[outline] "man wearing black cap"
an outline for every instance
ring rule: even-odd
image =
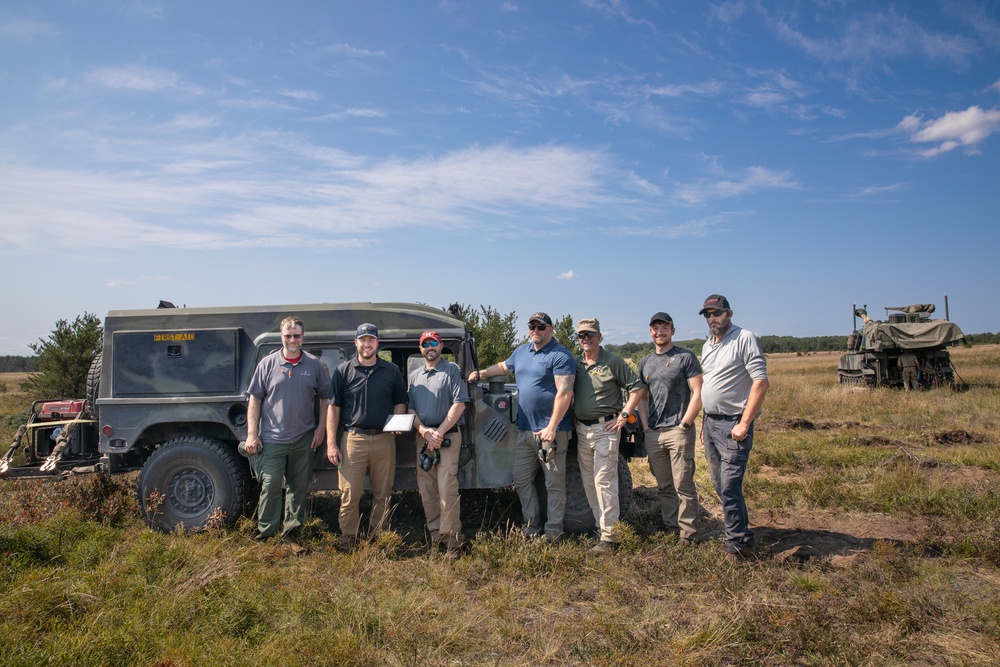
[[[731,323],[732,311],[726,297],[714,293],[706,299],[699,313],[706,318],[710,332],[702,352],[701,362],[704,373],[702,396],[705,414],[702,433],[705,454],[713,484],[722,504],[724,515],[724,550],[735,560],[751,558],[754,552],[754,534],[750,528],[742,487],[747,463],[753,440],[753,424],[760,412],[768,386],[765,358],[755,335]]]
[[[459,427],[469,397],[468,388],[458,365],[442,358],[443,344],[441,336],[435,331],[427,331],[421,334],[419,342],[425,363],[408,374],[409,412],[414,415],[414,427],[417,432],[417,451],[439,459],[428,471],[418,464],[416,472],[417,481],[433,550],[443,543],[449,553],[456,554],[464,544],[461,529],[458,473],[461,438]]]
[[[513,479],[521,504],[525,534],[530,537],[542,535],[538,497],[534,484],[534,478],[540,464],[544,472],[547,495],[547,520],[544,527],[545,538],[552,543],[562,537],[566,498],[566,455],[572,423],[569,408],[572,402],[575,373],[575,359],[569,351],[555,340],[552,320],[545,312],[537,312],[528,321],[530,341],[515,349],[509,358],[490,367],[470,374],[469,381],[476,382],[489,377],[515,373],[518,392],[518,437],[515,450]]]
[[[393,489],[396,465],[394,433],[382,431],[391,414],[405,414],[407,405],[406,384],[398,367],[378,357],[378,329],[374,324],[364,323],[358,327],[355,340],[357,356],[340,364],[333,374],[331,398],[327,414],[327,458],[334,465],[340,465],[339,484],[341,495],[339,519],[341,533],[340,546],[348,551],[355,545],[360,524],[359,503],[364,491],[365,475],[369,470],[373,499],[369,528],[376,533],[388,526],[390,497]],[[337,436],[338,428],[343,430],[342,447],[338,447]]]
[[[649,329],[656,351],[642,358],[638,365],[639,375],[649,389],[648,401],[641,403],[638,412],[644,429],[649,466],[657,482],[663,523],[667,531],[678,535],[680,544],[691,546],[697,543],[699,504],[694,478],[695,419],[702,407],[702,368],[693,353],[672,343],[675,328],[671,316],[665,312],[657,312],[650,318]]]

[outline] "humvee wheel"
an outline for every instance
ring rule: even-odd
[[[98,352],[91,364],[88,373],[86,381],[86,398],[91,414],[99,430],[100,426],[99,412],[96,403],[99,393],[100,378],[102,369],[102,352]]]
[[[577,450],[572,446],[567,453],[566,470],[566,503],[563,526],[563,530],[568,533],[591,533],[598,529],[592,510],[587,499],[580,471]],[[624,518],[631,504],[633,489],[631,472],[624,457],[619,454],[618,467],[619,519]],[[539,469],[535,485],[538,492],[541,517],[542,522],[546,521],[547,507],[547,495],[545,488],[543,471]]]
[[[202,436],[184,436],[164,443],[147,460],[138,478],[137,490],[139,506],[147,525],[162,532],[169,532],[181,525],[186,532],[196,531],[208,525],[210,521],[220,519],[227,524],[231,524],[244,513],[249,500],[247,496],[251,486],[247,462],[233,448],[216,439]]]

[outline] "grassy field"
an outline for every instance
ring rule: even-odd
[[[581,537],[552,546],[526,543],[507,527],[519,521],[516,496],[510,491],[465,493],[462,520],[470,540],[470,552],[455,561],[428,553],[421,542],[419,501],[414,493],[398,494],[394,521],[397,529],[347,556],[334,551],[337,499],[327,495],[311,499],[309,531],[296,543],[253,543],[251,522],[190,536],[153,534],[137,518],[130,477],[0,483],[0,665],[366,665],[1000,665],[1000,345],[954,350],[957,370],[971,388],[964,392],[843,389],[836,383],[836,354],[770,356],[771,385],[752,454],[745,492],[763,558],[743,566],[727,563],[718,544],[719,509],[699,451],[697,477],[708,542],[687,549],[660,531],[652,479],[644,460],[632,461],[637,498],[625,519],[623,546],[612,558],[592,555]],[[28,399],[10,381],[0,395],[0,443],[5,449]]]

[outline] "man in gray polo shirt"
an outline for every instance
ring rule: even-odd
[[[443,543],[449,554],[456,554],[461,548],[464,540],[461,532],[458,466],[462,442],[459,427],[469,397],[468,388],[458,365],[442,358],[443,344],[441,336],[435,330],[422,333],[419,342],[424,364],[410,373],[408,380],[409,413],[414,414],[414,427],[417,433],[418,466],[416,472],[418,485],[433,550]],[[421,450],[433,458],[440,456],[440,460],[427,472],[418,464]]]
[[[768,386],[765,358],[755,335],[731,323],[732,311],[726,297],[714,293],[706,299],[699,314],[704,316],[711,331],[703,348],[701,361],[704,377],[702,396],[705,414],[702,432],[702,438],[711,479],[722,504],[724,515],[724,550],[735,560],[752,558],[754,551],[754,535],[750,528],[742,486],[753,438],[754,421],[760,412]]]
[[[255,369],[248,388],[248,430],[245,448],[249,454],[261,454],[260,484],[261,488],[258,509],[258,539],[266,539],[281,530],[284,536],[302,525],[313,451],[325,440],[325,422],[316,418],[322,412],[330,391],[330,379],[325,367],[317,357],[302,350],[304,328],[301,318],[290,316],[281,321],[282,348],[263,358]],[[281,515],[282,481],[287,485],[283,526]]]

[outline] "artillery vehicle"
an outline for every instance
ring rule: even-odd
[[[137,499],[147,524],[162,531],[199,529],[220,520],[230,524],[253,509],[258,495],[249,460],[238,453],[238,444],[247,437],[247,389],[256,363],[282,346],[279,323],[287,315],[297,315],[305,322],[305,349],[320,358],[330,371],[355,354],[354,340],[359,323],[372,322],[380,329],[380,355],[399,367],[404,376],[423,361],[418,343],[421,332],[435,329],[443,339],[444,353],[452,356],[467,378],[478,366],[475,341],[462,320],[448,312],[421,305],[401,303],[356,303],[212,308],[176,308],[164,301],[158,309],[110,311],[105,320],[102,351],[90,369],[86,398],[35,401],[28,420],[0,460],[0,478],[101,472],[115,474],[138,470]],[[517,413],[516,388],[500,377],[492,383],[472,386],[461,434],[459,481],[461,489],[497,489],[512,485]],[[595,523],[582,486],[575,450],[567,456],[566,531],[591,530]],[[413,431],[396,437],[397,459],[396,490],[416,489],[417,453]],[[619,463],[621,509],[624,515],[632,498],[631,476],[625,458],[642,432],[633,425],[623,441]],[[321,449],[315,455],[310,490],[336,490],[339,476]],[[27,463],[12,465],[19,451]]]
[[[955,387],[955,371],[947,348],[964,342],[964,334],[958,326],[947,319],[931,319],[929,315],[935,311],[934,304],[915,304],[910,306],[886,307],[887,321],[876,321],[869,316],[865,307],[854,309],[854,330],[848,337],[847,351],[838,361],[838,375],[841,384],[872,387],[885,386],[901,387],[903,383],[902,373],[897,364],[900,355],[908,351],[913,353],[919,361],[918,384],[925,389],[942,386]],[[862,321],[861,329],[857,327],[858,319]]]

